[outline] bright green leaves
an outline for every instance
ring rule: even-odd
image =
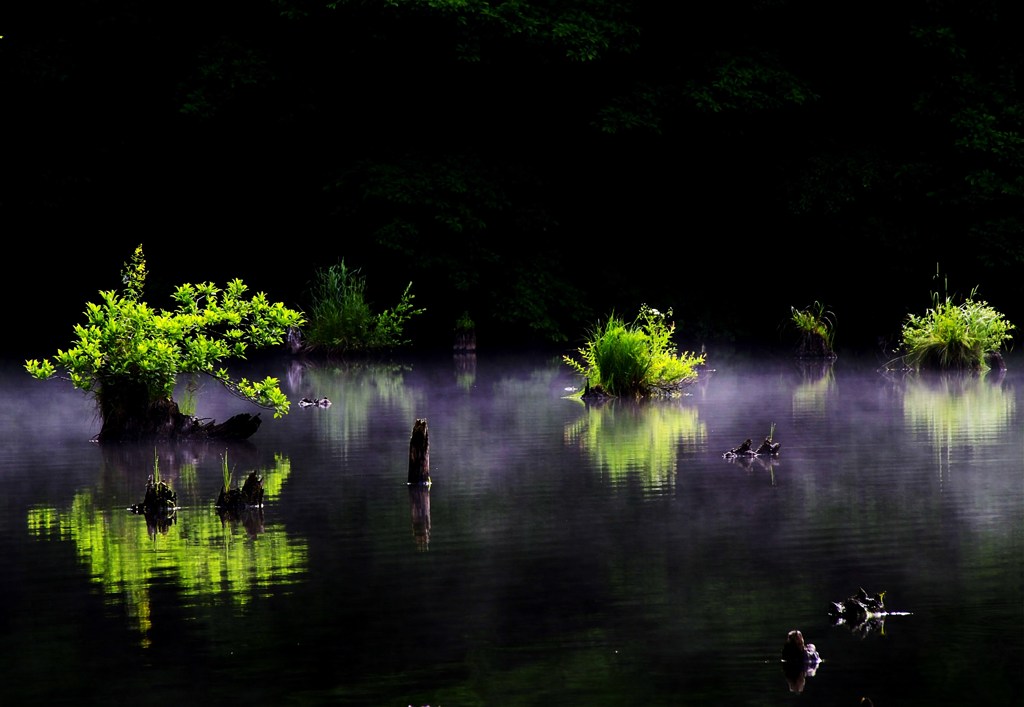
[[[142,246],[140,243],[133,253],[131,260],[123,265],[122,276],[122,280],[124,296],[129,299],[136,300],[141,297],[147,272]]]
[[[244,378],[240,379],[237,384],[236,389],[247,398],[265,407],[273,409],[275,418],[279,418],[288,412],[290,406],[290,402],[280,389],[278,379],[268,376],[263,381],[251,382]]]
[[[210,283],[180,285],[171,295],[178,307],[172,311],[156,310],[140,300],[147,268],[140,245],[122,273],[123,291],[100,291],[100,303],[86,304],[86,324],[74,326],[75,345],[50,359],[25,361],[25,370],[38,379],[52,378],[63,368],[74,387],[102,397],[104,385],[128,381],[144,384],[152,401],[171,398],[178,374],[203,373],[211,375],[257,404],[273,409],[276,417],[286,413],[290,405],[272,377],[256,384],[243,380],[234,384],[223,368],[216,369],[227,358],[244,359],[249,346],[266,347],[282,344],[290,328],[304,324],[302,314],[279,303],[270,303],[263,292],[246,299],[246,284],[236,278],[223,290]]]

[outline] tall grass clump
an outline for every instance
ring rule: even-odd
[[[835,358],[834,343],[835,332],[834,315],[821,303],[816,301],[811,305],[802,309],[791,307],[790,321],[795,327],[800,337],[797,353],[801,357]]]
[[[902,328],[902,359],[911,369],[964,370],[986,371],[994,366],[1002,367],[1001,348],[1013,338],[1010,332],[1016,327],[986,302],[976,298],[976,287],[965,300],[958,305],[949,294],[943,298],[933,292],[933,306],[922,315],[909,314]]]
[[[413,307],[412,282],[408,284],[394,307],[375,314],[366,298],[366,279],[359,269],[348,268],[343,260],[329,267],[317,269],[309,291],[311,303],[307,327],[304,332],[304,345],[309,348],[340,352],[364,352],[401,347],[410,343],[404,336],[405,326],[413,316],[420,314],[425,310]]]
[[[585,393],[618,396],[644,397],[675,392],[685,385],[697,381],[698,367],[705,362],[705,354],[697,355],[689,352],[677,353],[672,341],[676,325],[668,320],[672,312],[665,314],[644,304],[634,322],[628,322],[613,314],[593,331],[584,345],[578,349],[579,360],[568,355],[563,356],[564,362],[585,378]]]

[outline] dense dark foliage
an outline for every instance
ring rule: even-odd
[[[70,1],[54,4],[24,3],[6,10],[0,49],[7,140],[0,202],[12,252],[7,261],[17,304],[46,300],[49,310],[9,329],[6,341],[26,356],[60,346],[94,292],[114,286],[123,255],[142,240],[151,265],[149,297],[156,304],[171,282],[243,278],[255,289],[302,308],[314,270],[343,259],[366,272],[384,303],[411,280],[425,314],[409,333],[423,345],[449,343],[455,318],[467,309],[477,324],[480,347],[541,342],[575,345],[598,319],[647,304],[675,311],[683,346],[719,340],[795,344],[783,335],[791,307],[821,301],[835,313],[837,350],[896,342],[904,316],[928,307],[937,266],[957,293],[973,289],[1014,322],[1024,318],[1024,114],[1020,4],[1006,0],[927,0],[847,6],[801,0],[753,0],[700,4],[645,1],[487,2],[273,0],[163,3]]]

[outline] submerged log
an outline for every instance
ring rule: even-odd
[[[259,428],[262,421],[259,414],[239,413],[222,423],[217,424],[211,421],[199,425],[198,429],[191,432],[189,436],[198,436],[210,439],[225,440],[239,440],[246,439],[254,434]]]
[[[408,479],[407,483],[413,484],[430,485],[431,481],[429,471],[429,442],[427,422],[425,419],[416,419],[414,425],[410,441]]]

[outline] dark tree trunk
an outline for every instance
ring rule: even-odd
[[[423,419],[416,419],[411,436],[409,451],[409,460],[408,483],[426,485],[431,483],[429,472],[429,443],[427,421]]]
[[[146,385],[133,381],[103,385],[100,396],[100,409],[103,422],[101,430],[96,439],[101,442],[137,441],[151,439],[216,439],[237,440],[246,439],[256,432],[261,423],[260,415],[243,413],[232,417],[220,424],[181,413],[177,404],[169,398],[150,401]]]
[[[803,336],[797,350],[797,356],[801,358],[811,358],[832,359],[836,358],[835,352],[826,339],[819,335],[807,333]]]

